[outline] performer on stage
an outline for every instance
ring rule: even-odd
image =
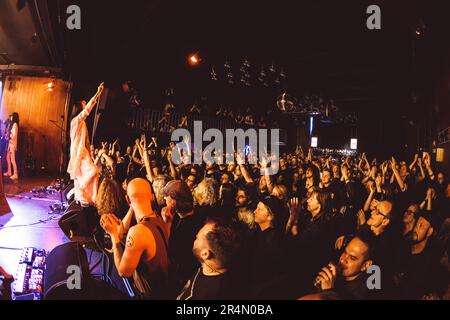
[[[4,121],[0,121],[1,127],[1,131],[0,129],[1,134],[0,143],[0,154],[2,158],[4,157],[8,147],[10,135],[10,121],[11,115],[9,115],[7,119]]]
[[[90,148],[89,134],[85,120],[89,115],[91,111],[96,104],[104,88],[104,83],[101,83],[96,94],[91,99],[87,105],[84,101],[82,104],[82,111],[72,119],[70,127],[70,136],[71,140],[70,153],[70,159],[67,171],[72,179],[74,180],[75,196],[75,200],[81,203],[82,206],[94,205],[96,199],[98,184],[99,170],[94,164],[89,152]]]
[[[7,160],[7,172],[3,174],[13,180],[18,180],[19,179],[16,161],[17,142],[18,138],[19,122],[19,117],[18,113],[14,112],[11,116],[10,121],[11,121],[10,126],[9,143],[8,145],[6,158]],[[12,164],[13,174],[11,172],[11,166]]]

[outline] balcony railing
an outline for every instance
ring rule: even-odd
[[[151,132],[169,133],[180,126],[183,115],[176,113],[165,114],[163,111],[148,109],[138,108],[133,110],[132,110],[128,125],[131,129],[140,131]],[[212,128],[218,129],[224,131],[227,129],[236,129],[240,128],[245,130],[249,128],[263,128],[256,125],[249,125],[231,120],[224,117],[215,117],[192,114],[188,114],[187,126],[182,126],[189,130],[193,130],[194,121],[202,121],[202,129],[205,130]]]

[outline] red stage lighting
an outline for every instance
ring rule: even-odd
[[[201,60],[198,55],[199,54],[192,54],[190,55],[189,56],[188,61],[191,66],[194,66],[198,65]]]

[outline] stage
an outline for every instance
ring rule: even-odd
[[[19,265],[19,261],[21,250],[25,247],[33,247],[39,249],[43,249],[49,252],[58,246],[69,241],[60,228],[58,222],[61,216],[60,214],[49,214],[50,209],[50,205],[58,203],[60,198],[59,193],[35,192],[44,189],[51,184],[55,179],[52,177],[34,177],[30,178],[22,178],[17,182],[13,182],[7,178],[3,178],[6,198],[11,210],[11,213],[0,216],[0,264],[6,271],[14,276]],[[87,254],[92,275],[98,275],[102,274],[102,267],[99,263],[102,255],[98,252],[85,249]],[[114,267],[111,276],[116,286],[121,290],[126,290],[117,275]]]
[[[11,213],[4,215],[0,217],[0,265],[8,272],[14,275],[18,265],[20,250],[24,247],[33,247],[43,249],[50,251],[55,247],[68,241],[68,240],[58,225],[59,215],[48,215],[49,206],[56,202],[56,195],[52,195],[40,198],[32,195],[31,191],[36,188],[46,188],[54,179],[51,177],[35,177],[31,178],[22,178],[16,183],[4,177],[4,189],[7,201],[11,209]]]

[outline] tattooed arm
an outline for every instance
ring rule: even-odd
[[[121,247],[114,244],[114,262],[118,272],[121,277],[131,277],[136,269],[139,263],[141,257],[150,242],[151,254],[150,259],[156,254],[156,245],[154,237],[146,227],[138,224],[129,229],[124,250]],[[115,243],[117,239],[113,239],[113,243]]]
[[[122,248],[121,243],[120,224],[110,215],[103,215],[101,219],[100,223],[104,230],[110,235],[113,245],[114,263],[118,272],[121,277],[131,277],[136,269],[143,253],[147,250],[150,260],[156,254],[156,245],[155,240],[151,232],[144,226],[139,224],[134,226],[129,229],[124,250]]]

